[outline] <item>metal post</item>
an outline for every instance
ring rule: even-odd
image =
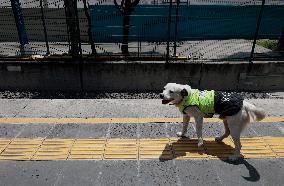
[[[176,45],[177,35],[178,22],[179,20],[178,21],[179,12],[178,14],[180,0],[176,0],[177,2],[176,10],[176,14],[175,29],[174,44],[174,57],[177,57],[176,52],[176,51],[177,43]]]
[[[138,32],[137,43],[137,51],[138,49],[137,54],[138,59],[140,56],[140,50],[141,36],[141,31]]]
[[[258,38],[258,34],[261,22],[263,12],[265,1],[266,0],[262,0],[261,10],[260,11],[257,23],[256,32],[255,32],[253,44],[250,56],[249,62],[252,62],[254,56],[254,52],[257,38]]]
[[[78,59],[80,56],[80,34],[79,27],[77,19],[78,19],[77,12],[77,0],[64,0],[64,2],[66,9],[66,14],[67,24],[69,29],[71,45],[71,54],[73,58],[74,59]]]
[[[171,26],[171,14],[172,4],[172,0],[170,0],[169,10],[168,21],[168,34],[167,47],[166,62],[167,64],[169,60],[169,44],[170,40]]]
[[[88,30],[89,42],[91,46],[92,54],[93,55],[97,55],[97,52],[96,51],[94,42],[92,33],[91,28],[92,27],[91,22],[91,18],[88,11],[87,4],[86,0],[83,0],[84,8],[85,15],[87,19],[88,23]],[[89,4],[88,5],[89,7]]]
[[[79,19],[78,15],[77,0],[74,0],[74,5],[76,20],[77,30],[79,45],[79,67],[80,79],[81,91],[84,91],[83,72],[83,67],[82,52],[81,42],[80,35]]]
[[[64,4],[64,9],[65,13],[66,17],[65,15],[66,19],[66,25],[67,35],[68,49],[68,54],[72,53],[71,52],[71,46],[70,42],[71,44],[70,39],[70,34],[68,22],[67,13],[67,9],[65,5]]]
[[[21,54],[25,54],[25,45],[27,45],[29,43],[26,31],[23,17],[21,8],[21,4],[20,4],[19,0],[11,0],[11,5],[13,12],[17,29],[18,33],[18,35],[21,47]]]
[[[82,46],[81,44],[80,31],[79,19],[78,12],[77,4],[77,0],[74,0],[75,10],[76,21],[77,29],[77,33],[79,45],[79,58],[82,59],[82,49],[81,45]],[[81,62],[83,61],[81,60],[80,60]]]
[[[277,44],[277,46],[276,50],[279,51],[284,51],[284,26],[282,29],[281,35]]]
[[[45,39],[46,47],[47,48],[46,55],[49,55],[50,53],[49,49],[49,45],[47,35],[47,33],[45,21],[44,13],[42,0],[40,0],[41,13],[41,17],[44,31],[44,35]],[[45,3],[45,8],[46,6],[46,1]]]
[[[64,0],[64,3],[66,8],[66,12],[67,24],[69,29],[68,31],[70,35],[71,47],[71,53],[73,60],[73,61],[77,62],[79,69],[80,82],[81,90],[82,91],[84,90],[83,79],[83,72],[82,74],[83,68],[82,53],[80,35],[79,22],[78,15],[77,4],[77,0]]]

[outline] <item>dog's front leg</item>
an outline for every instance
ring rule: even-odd
[[[186,133],[188,128],[188,125],[190,118],[187,114],[183,114],[183,123],[182,132],[177,132],[177,136],[180,137],[186,137]]]
[[[204,146],[203,145],[203,139],[202,135],[203,121],[203,117],[197,116],[195,117],[193,118],[195,118],[196,126],[196,132],[198,140],[198,147]]]
[[[185,110],[188,115],[188,116],[193,117],[194,117],[196,125],[196,132],[198,139],[198,147],[204,146],[203,145],[202,131],[203,123],[203,114],[199,109],[198,107],[194,106],[193,107],[189,107]]]

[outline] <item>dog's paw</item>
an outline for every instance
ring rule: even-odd
[[[186,137],[184,133],[180,132],[178,132],[175,134],[179,137]]]

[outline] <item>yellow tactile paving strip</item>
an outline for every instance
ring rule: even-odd
[[[100,124],[119,123],[151,123],[173,123],[182,122],[182,118],[0,118],[0,124],[79,124]],[[280,122],[284,122],[284,117],[268,117],[263,120],[259,122],[263,122],[270,123]],[[210,122],[222,122],[220,119],[216,118],[205,118],[204,121],[205,123]]]
[[[233,153],[233,143],[230,138],[225,139],[223,143],[216,143],[213,138],[205,138],[204,144],[204,148],[198,149],[196,139],[182,139],[172,138],[150,139],[44,139],[38,138],[34,139],[24,138],[14,139],[0,139],[0,160],[16,160],[20,161],[35,160],[37,161],[42,160],[139,160],[162,159],[176,159],[180,160],[189,159],[225,159]],[[253,138],[241,138],[242,144],[242,155],[246,158],[284,158],[284,137],[255,137]]]

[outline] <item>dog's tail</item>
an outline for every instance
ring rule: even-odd
[[[262,108],[258,108],[252,104],[248,102],[244,101],[243,104],[244,107],[248,114],[249,114],[250,118],[251,118],[255,121],[260,121],[264,119],[266,115],[264,110]]]

